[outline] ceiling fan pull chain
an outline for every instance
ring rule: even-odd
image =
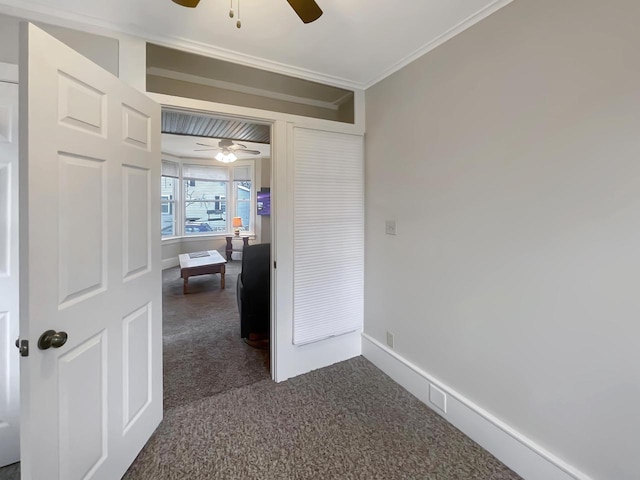
[[[318,19],[323,13],[315,0],[287,0],[290,5],[304,23],[310,23]],[[194,8],[199,4],[200,0],[171,0],[175,3],[185,7]],[[229,18],[234,18],[235,14],[233,7],[233,0],[230,0]],[[237,28],[241,28],[240,11],[240,0],[238,0],[238,19],[236,23]]]

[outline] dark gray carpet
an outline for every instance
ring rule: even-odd
[[[189,278],[188,294],[184,295],[178,267],[163,271],[163,317],[164,403],[165,411],[215,394],[270,378],[269,369],[269,352],[249,347],[240,337],[240,326],[236,298],[236,282],[240,267],[239,260],[227,263],[226,289],[220,290],[220,275],[207,275]]]
[[[392,381],[364,358],[359,357],[279,384],[266,380],[171,409],[162,424],[126,475],[127,480],[142,479],[452,479],[512,480],[520,478],[493,457]]]
[[[235,278],[240,266],[232,263],[228,268],[227,289],[221,292],[217,276],[190,279],[189,291],[196,292],[183,297],[177,269],[164,271],[165,419],[124,477],[128,480],[176,479],[452,479],[515,480],[519,477],[395,383],[365,359],[360,357],[278,384],[270,381],[265,366],[268,361],[268,352],[254,349],[237,340],[237,308],[235,302]]]

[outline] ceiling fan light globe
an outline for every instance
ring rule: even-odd
[[[237,156],[232,152],[218,152],[220,153],[216,154],[215,159],[223,163],[231,163],[236,161],[237,160]]]

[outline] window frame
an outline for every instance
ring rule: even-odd
[[[179,184],[179,178],[173,175],[165,174],[164,176],[161,171],[161,182],[163,182],[165,178],[170,178],[174,180],[174,184],[173,193],[170,195],[162,195],[162,184],[160,191],[161,217],[168,215],[172,215],[173,217],[175,233],[177,233],[177,227],[180,221],[178,211],[176,207],[179,194],[180,185]],[[161,239],[170,238],[175,238],[176,234],[172,235],[162,235],[161,231]],[[161,218],[161,230],[163,227],[163,219]],[[168,208],[168,211],[164,211],[165,204]],[[178,162],[170,162],[176,164]]]
[[[256,213],[252,207],[256,201],[255,180],[257,159],[244,159],[228,164],[222,164],[214,160],[193,158],[177,159],[163,157],[163,161],[170,162],[177,165],[178,177],[171,175],[160,175],[177,179],[176,199],[172,200],[165,200],[161,194],[161,208],[168,203],[172,203],[176,223],[175,236],[161,236],[162,242],[171,243],[178,240],[193,240],[209,238],[223,238],[234,234],[231,220],[236,214],[238,206],[238,200],[235,190],[234,167],[250,167],[251,192],[249,200],[240,200],[244,203],[249,202],[249,225],[247,229],[242,231],[242,235],[255,236],[256,218]],[[224,201],[227,218],[225,231],[196,234],[186,234],[186,199],[185,182],[193,178],[184,176],[184,165],[188,165],[223,168],[228,170],[228,180],[222,180],[227,183],[227,195]],[[214,182],[218,180],[199,179],[203,181],[210,181]]]
[[[161,214],[171,215],[174,213],[175,209],[175,200],[170,198],[170,196],[162,195],[161,196]],[[166,211],[164,211],[164,206],[168,207]]]

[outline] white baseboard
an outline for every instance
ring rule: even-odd
[[[178,257],[170,257],[172,258],[164,259],[162,261],[162,270],[163,270],[174,267],[179,265],[179,262]]]
[[[488,451],[514,471],[527,480],[592,480],[590,477],[568,464],[468,399],[396,353],[367,334],[362,334],[362,355],[408,391]],[[430,388],[433,401],[444,401],[446,413],[429,400]]]
[[[276,364],[274,381],[279,382],[325,367],[362,355],[361,329],[353,332],[333,337],[320,341],[303,345],[293,345],[292,340],[292,330],[284,324],[275,330],[283,334],[280,338],[276,352]]]

